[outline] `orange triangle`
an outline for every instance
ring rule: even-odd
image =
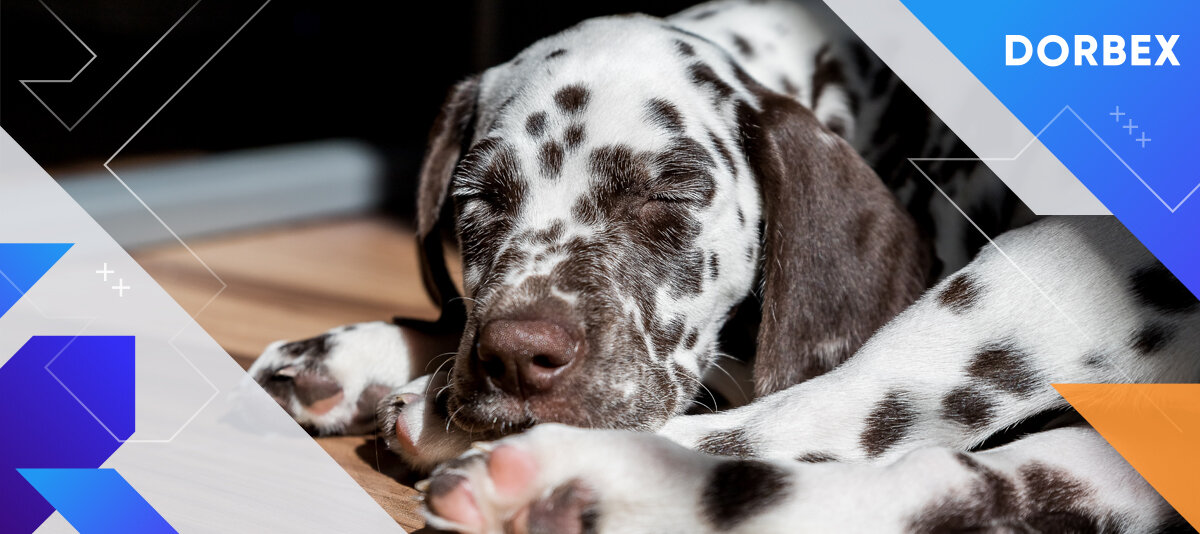
[[[1200,384],[1053,384],[1057,390],[1193,527],[1200,528]]]

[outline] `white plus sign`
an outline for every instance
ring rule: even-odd
[[[1114,116],[1114,118],[1115,122],[1119,122],[1121,116],[1125,115],[1127,114],[1119,111],[1119,106],[1116,106],[1114,112],[1110,112],[1109,115]]]
[[[1142,148],[1145,148],[1146,144],[1146,143],[1151,141],[1151,139],[1147,137],[1146,136],[1145,131],[1141,132],[1141,136],[1134,140],[1141,143]]]
[[[1132,133],[1132,129],[1134,129],[1138,128],[1138,126],[1133,124],[1132,119],[1129,119],[1127,125],[1121,127],[1127,129],[1129,135],[1133,134]]]
[[[132,288],[124,284],[123,279],[119,279],[118,285],[111,287],[119,292],[119,297],[123,297],[124,291]]]
[[[97,271],[96,270],[96,274],[103,274],[103,281],[107,282],[107,276],[116,272],[112,270],[108,270],[107,263],[104,263],[102,269]]]

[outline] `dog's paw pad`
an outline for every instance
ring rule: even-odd
[[[488,472],[498,497],[503,498],[519,499],[525,496],[537,475],[537,466],[533,455],[515,446],[507,445],[501,445],[492,450],[488,462]]]
[[[551,489],[546,488],[533,452],[525,449],[521,444],[502,443],[495,446],[482,445],[466,455],[445,464],[434,473],[426,488],[426,507],[434,525],[463,532],[550,533],[576,534],[591,531],[595,521],[596,496],[594,492],[579,479],[572,479]]]
[[[479,531],[486,526],[483,514],[475,499],[471,482],[467,477],[456,474],[438,475],[431,479],[426,496],[426,504],[430,512],[456,525],[470,529],[469,532]]]

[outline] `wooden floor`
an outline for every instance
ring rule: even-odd
[[[202,310],[197,321],[244,367],[248,367],[267,344],[277,339],[298,339],[313,336],[333,327],[354,322],[390,319],[394,314],[431,319],[437,312],[422,290],[412,231],[381,218],[332,221],[193,242],[188,244],[228,286],[214,301],[210,299],[221,287],[204,266],[179,245],[135,253],[138,262],[191,314]],[[422,527],[411,483],[416,482],[396,457],[372,436],[317,438],[321,446],[408,532]]]

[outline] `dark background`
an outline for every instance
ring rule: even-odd
[[[461,78],[508,59],[532,42],[593,16],[637,11],[663,16],[685,8],[691,0],[581,2],[453,0],[436,3],[272,0],[121,152],[121,161],[230,150],[336,137],[359,138],[378,148],[388,160],[388,182],[396,184],[390,206],[404,210],[411,205],[411,191],[426,135],[447,88]],[[195,8],[72,132],[66,129],[20,84],[19,79],[69,79],[90,56],[37,0],[1,0],[0,5],[0,125],[50,171],[95,167],[108,158],[262,5],[261,1],[200,0],[45,0],[47,4],[98,56],[71,84],[33,84],[34,89],[70,126],[189,8]]]

